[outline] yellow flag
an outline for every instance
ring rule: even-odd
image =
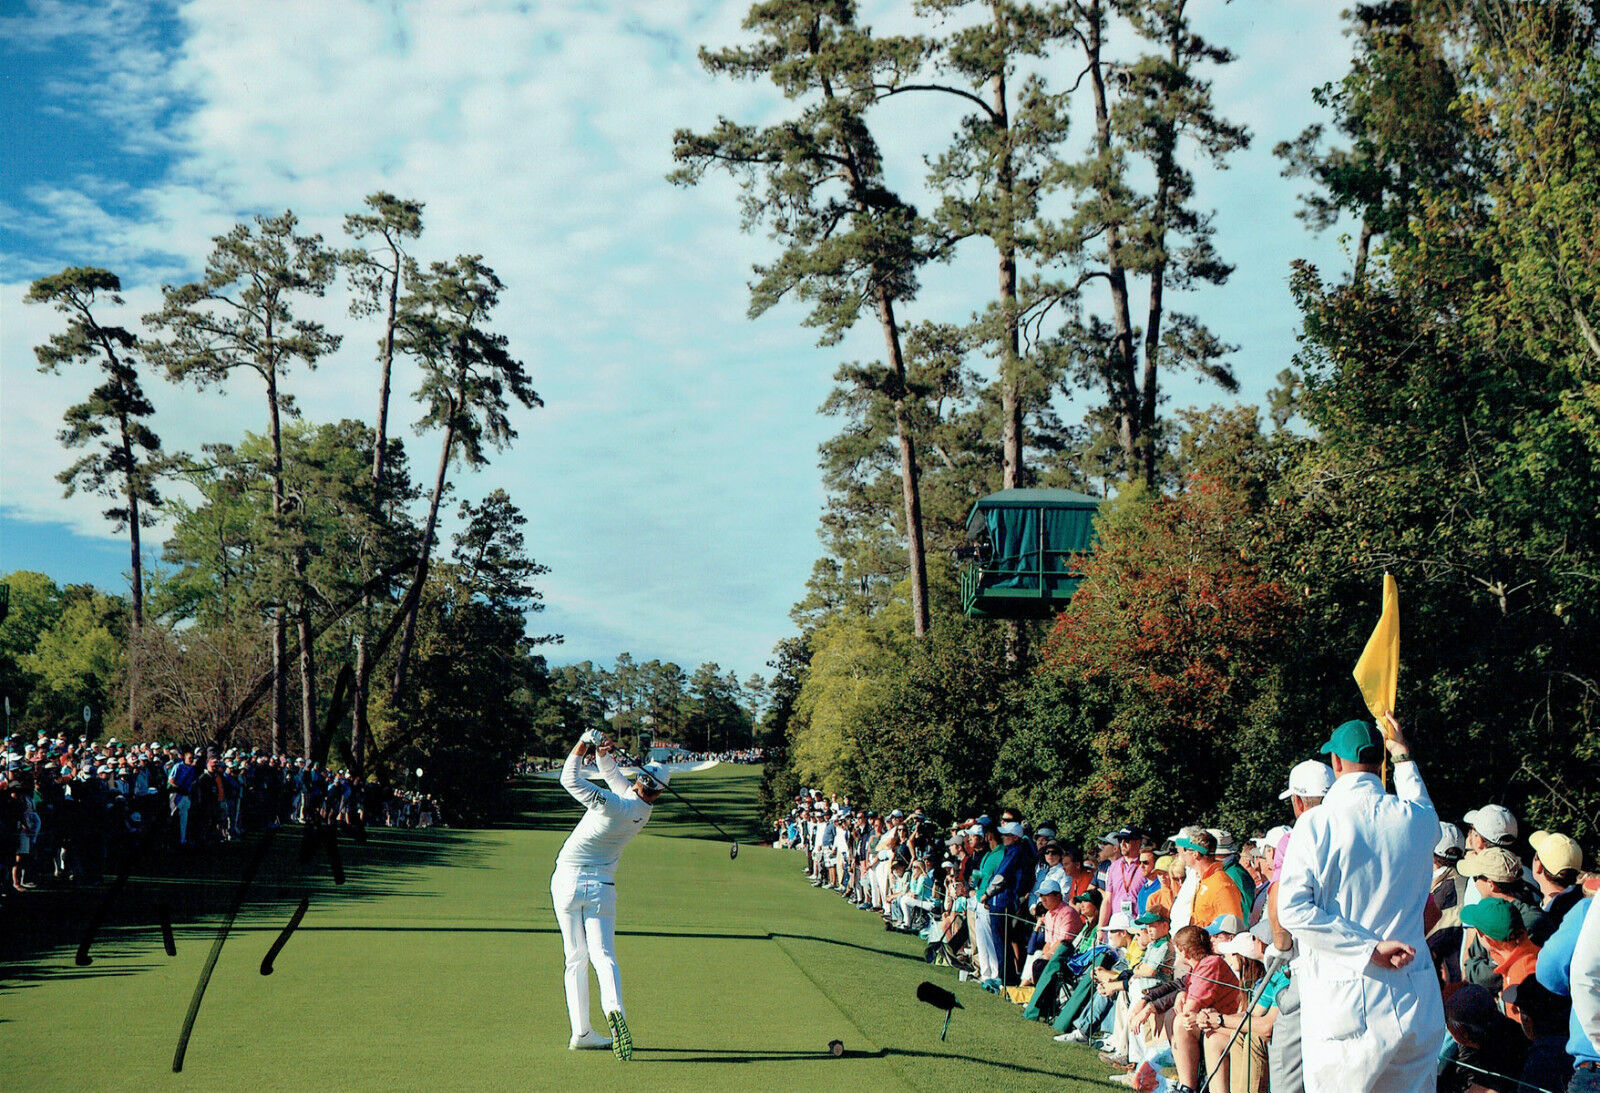
[[[1354,668],[1353,675],[1373,716],[1383,729],[1382,713],[1394,711],[1397,689],[1399,638],[1398,594],[1396,582],[1390,574],[1385,573],[1383,581],[1382,612],[1379,620],[1362,654]]]

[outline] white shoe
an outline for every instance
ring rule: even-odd
[[[612,1044],[612,1039],[591,1030],[580,1036],[574,1036],[569,1041],[569,1050],[600,1049],[609,1049]]]
[[[1068,1032],[1056,1035],[1054,1039],[1059,1042],[1085,1044],[1088,1038],[1085,1033],[1078,1029],[1073,1029]]]

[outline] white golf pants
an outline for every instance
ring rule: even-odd
[[[616,963],[614,938],[616,909],[616,892],[614,883],[590,869],[558,866],[551,879],[551,893],[555,914],[561,931],[565,956],[565,990],[573,1037],[591,1031],[588,963],[593,965],[598,979],[603,1012],[622,1011],[620,974]]]

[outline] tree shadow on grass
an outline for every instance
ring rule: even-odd
[[[44,887],[8,902],[0,917],[0,993],[51,979],[80,979],[131,974],[156,966],[154,962],[129,966],[129,957],[163,954],[162,913],[185,945],[205,943],[238,894],[246,860],[265,835],[253,835],[244,840],[183,854],[154,848],[138,858],[123,889],[113,897],[89,951],[90,965],[62,967],[64,951],[79,946],[114,884],[113,876],[128,864],[113,862],[103,882],[75,887]],[[484,852],[468,836],[446,829],[369,829],[365,843],[341,835],[338,848],[347,883],[335,885],[327,853],[320,843],[308,860],[302,860],[304,827],[280,828],[242,904],[236,930],[280,929],[302,895],[323,906],[346,900],[368,901],[415,889],[408,882],[414,869],[446,863],[460,868],[480,868]]]

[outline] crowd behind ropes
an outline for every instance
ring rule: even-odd
[[[444,823],[438,802],[427,795],[368,780],[299,758],[233,749],[216,752],[154,742],[125,744],[115,737],[102,744],[80,737],[75,741],[42,733],[31,743],[15,735],[7,740],[0,772],[0,858],[8,868],[0,898],[16,898],[37,887],[97,881],[132,848],[150,838],[158,845],[186,853],[237,840],[246,834],[289,823],[361,824],[397,827],[429,827]]]
[[[1016,1004],[1023,1018],[1052,1024],[1058,1042],[1092,1045],[1117,1083],[1143,1090],[1301,1093],[1312,1061],[1300,1035],[1302,949],[1278,914],[1278,893],[1291,843],[1336,785],[1335,769],[1312,758],[1286,771],[1283,825],[1244,835],[1198,824],[1167,834],[1124,825],[1085,848],[1060,840],[1053,825],[1009,809],[939,824],[913,803],[879,814],[843,797],[804,789],[774,831],[776,845],[802,851],[810,883],[882,917],[885,928],[915,934],[925,942],[924,958]],[[1368,957],[1376,938],[1355,937],[1350,1040],[1332,1032],[1336,1066],[1350,1066],[1345,1089],[1590,1093],[1600,1089],[1600,914],[1578,944],[1600,877],[1587,872],[1580,844],[1563,833],[1540,830],[1523,837],[1516,816],[1496,803],[1470,811],[1457,823],[1439,819],[1428,802],[1422,840],[1433,839],[1430,876],[1360,878],[1363,862],[1339,860],[1335,844],[1323,883],[1378,884],[1369,901],[1387,900],[1393,890],[1415,891],[1427,945],[1414,954],[1444,1008],[1442,1027],[1425,1044],[1420,1076],[1407,1081],[1360,1056],[1388,1051],[1410,1030],[1408,1012],[1373,994]],[[1323,929],[1315,911],[1296,911],[1297,930]],[[1378,731],[1357,721],[1340,727],[1325,753],[1346,733]],[[1331,905],[1337,892],[1288,898]],[[1425,847],[1414,859],[1418,875],[1429,869]]]

